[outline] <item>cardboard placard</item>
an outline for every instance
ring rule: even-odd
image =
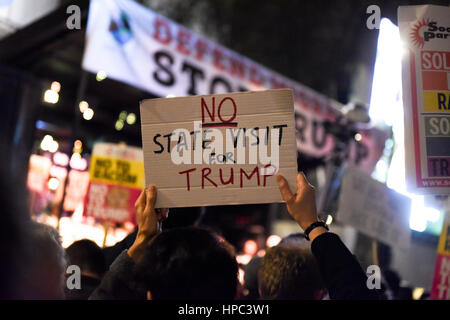
[[[247,92],[146,100],[140,105],[146,183],[156,185],[158,189],[157,207],[179,207],[282,202],[281,196],[274,176],[277,172],[283,174],[288,181],[292,191],[296,191],[297,162],[294,119],[294,111],[292,89],[280,89],[254,92]]]
[[[339,202],[339,207],[337,215],[338,221],[352,226],[361,232],[371,237],[389,245],[402,248],[409,248],[410,236],[409,220],[411,204],[411,200],[407,197],[389,188],[385,185],[373,179],[365,173],[355,168],[346,168],[342,181]]]

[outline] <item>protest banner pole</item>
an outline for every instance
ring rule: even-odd
[[[104,236],[102,244],[102,248],[104,248],[106,244],[107,237],[110,226],[110,222],[108,221],[104,221],[103,224],[104,232]]]
[[[71,138],[72,144],[75,142],[78,136],[80,124],[79,105],[85,95],[88,82],[88,72],[82,68],[79,82],[78,86],[76,99],[74,105],[74,117],[72,129],[72,134]],[[60,223],[60,219],[62,215],[64,208],[64,202],[66,194],[66,191],[68,183],[68,174],[70,171],[70,160],[66,167],[67,171],[67,176],[65,180],[63,189],[62,198],[60,203],[58,215],[57,229],[59,232]]]

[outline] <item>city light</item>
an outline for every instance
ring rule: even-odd
[[[258,248],[256,241],[252,240],[249,240],[245,241],[243,248],[244,253],[248,255],[253,255],[257,252]]]
[[[89,104],[85,101],[81,101],[79,104],[79,108],[81,113],[83,113],[89,108]]]
[[[51,104],[56,104],[59,100],[59,92],[61,89],[61,85],[59,82],[55,81],[53,81],[50,86],[50,89],[48,89],[44,92],[44,96],[43,98],[44,102]]]
[[[59,179],[64,179],[67,175],[67,170],[65,167],[61,167],[55,165],[50,168],[50,175],[54,177],[61,178]]]
[[[135,123],[136,119],[136,115],[133,113],[129,113],[127,117],[126,116],[126,121],[129,125],[133,125]]]
[[[86,120],[91,120],[93,118],[94,114],[94,113],[93,109],[89,108],[85,110],[83,114],[83,118]]]
[[[88,164],[87,165],[87,160],[81,157],[82,156],[78,153],[74,153],[71,158],[70,162],[70,166],[73,170],[74,169],[82,171],[86,169]]]
[[[124,121],[122,120],[117,120],[115,124],[115,129],[118,131],[122,130],[124,126]]]
[[[44,102],[51,104],[56,104],[59,100],[59,94],[56,92],[50,89],[47,89],[44,94]]]
[[[49,179],[48,184],[48,189],[52,191],[58,190],[57,189],[59,185],[59,180],[56,178],[53,177]]]
[[[355,141],[360,142],[362,139],[362,135],[360,133],[356,133],[354,137]]]
[[[61,84],[59,82],[55,81],[51,83],[51,90],[57,93],[59,93],[59,92],[61,88]]]
[[[328,215],[326,221],[326,225],[330,225],[333,221],[333,217],[330,215]]]
[[[45,135],[43,139],[40,144],[40,148],[44,151],[48,151],[52,153],[54,153],[58,150],[59,146],[59,143],[55,141],[51,135]]]
[[[105,71],[101,70],[96,74],[96,79],[99,83],[100,82],[106,79],[107,77],[107,75]]]
[[[119,119],[123,121],[125,121],[127,117],[127,113],[126,111],[122,111],[119,115]]]
[[[281,237],[280,237],[277,235],[271,235],[267,238],[266,242],[266,246],[269,248],[273,247],[277,245],[281,242]]]
[[[53,162],[58,165],[64,167],[68,165],[69,161],[69,157],[65,153],[57,152],[53,155]]]
[[[81,154],[82,150],[82,144],[81,140],[77,140],[74,142],[74,146],[73,151],[74,153],[78,153]]]

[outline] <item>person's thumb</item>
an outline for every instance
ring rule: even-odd
[[[276,176],[276,179],[283,199],[286,203],[290,202],[293,198],[293,195],[286,180],[283,176],[279,174],[279,175]]]
[[[156,187],[153,185],[152,185],[148,187],[147,192],[146,202],[145,211],[148,212],[148,210],[152,210],[154,208],[156,201]]]

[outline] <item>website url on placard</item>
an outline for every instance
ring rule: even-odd
[[[450,186],[450,179],[445,180],[441,179],[428,179],[426,180],[422,180],[422,183],[424,187],[445,187]]]

